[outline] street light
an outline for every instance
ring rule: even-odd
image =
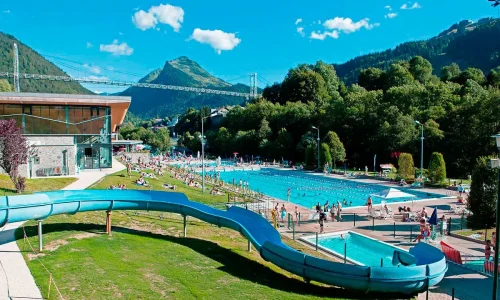
[[[499,182],[497,198],[496,215],[496,222],[495,239],[494,265],[493,296],[493,300],[497,300],[498,278],[498,268],[499,258],[498,251],[499,247],[500,215],[500,170],[499,168],[498,177],[498,184]],[[498,149],[500,152],[500,134],[496,134],[498,135],[492,136],[495,140]]]
[[[314,126],[312,126],[312,130],[313,129],[317,130],[317,143],[318,153],[317,157],[318,163],[318,170],[320,173],[320,137],[319,128],[318,128]]]
[[[202,193],[206,192],[205,191],[205,174],[204,155],[204,147],[205,143],[204,142],[205,138],[204,133],[204,120],[210,117],[208,116],[205,117],[201,116],[201,124],[202,130],[201,135],[202,153]]]
[[[423,170],[423,148],[424,136],[423,131],[424,127],[423,124],[416,120],[414,122],[415,124],[420,126],[421,128],[421,153],[420,170],[420,177],[422,181],[422,186],[424,185]]]

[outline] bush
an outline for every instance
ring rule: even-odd
[[[429,167],[429,178],[432,183],[438,183],[443,182],[446,178],[446,167],[444,159],[442,154],[437,152],[433,152],[430,158]]]
[[[472,229],[488,228],[495,225],[497,193],[498,186],[497,175],[498,170],[489,169],[487,166],[488,157],[479,157],[477,161],[472,173],[472,177],[471,190],[468,199],[468,207],[472,214],[473,215],[468,216],[467,221],[468,226]]]
[[[315,153],[316,151],[316,147],[312,145],[308,145],[305,151],[305,162],[308,167],[312,167],[316,165],[317,165],[317,158]]]
[[[321,167],[325,165],[327,162],[329,167],[332,167],[332,158],[330,152],[330,148],[327,143],[322,143],[321,145],[320,154],[320,158],[322,166]]]
[[[398,160],[398,164],[399,170],[398,168],[398,173],[401,178],[408,179],[414,179],[415,176],[414,171],[414,163],[411,154],[407,153],[401,153]]]

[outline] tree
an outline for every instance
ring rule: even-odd
[[[345,160],[346,154],[346,152],[343,144],[336,133],[332,131],[329,131],[325,137],[324,139],[325,143],[329,146],[330,153],[332,162],[333,162],[333,166],[335,166],[336,162],[339,161],[341,162]]]
[[[312,145],[308,145],[305,151],[305,163],[308,167],[312,168],[317,165],[317,162],[316,147]]]
[[[4,79],[0,79],[0,92],[11,92],[12,90],[12,88],[8,81]]]
[[[410,60],[410,66],[409,70],[412,75],[413,75],[414,79],[422,83],[425,83],[429,81],[432,75],[432,71],[433,69],[431,63],[427,60],[420,56],[416,56]]]
[[[369,91],[374,90],[378,90],[383,89],[384,85],[385,76],[385,72],[380,69],[371,67],[366,69],[361,70],[359,75],[358,80],[359,85],[363,87],[367,90]]]
[[[280,96],[281,84],[279,83],[275,83],[271,86],[268,86],[264,88],[263,93],[262,95],[264,99],[271,101],[273,103],[280,103]]]
[[[329,99],[329,96],[324,79],[321,75],[303,66],[297,68],[289,71],[282,84],[280,92],[280,102],[283,103],[287,101],[296,102],[300,101],[304,103],[311,102],[321,106]]]
[[[22,129],[16,125],[16,121],[13,119],[9,120],[0,120],[0,166],[9,176],[15,187],[17,192],[20,193],[24,191],[25,187],[25,177],[18,175],[18,169],[21,164],[27,164],[28,152],[29,148],[26,139],[22,134]]]
[[[446,167],[443,155],[442,154],[437,152],[433,152],[430,158],[429,165],[429,179],[434,183],[439,183],[443,182],[446,178]]]
[[[150,141],[151,146],[156,150],[163,152],[169,151],[171,144],[169,132],[168,128],[164,127],[162,128],[158,128],[154,134],[152,140],[153,141]]]
[[[290,156],[290,152],[292,148],[293,144],[293,141],[291,136],[289,132],[284,128],[282,128],[278,133],[278,135],[276,139],[276,145],[277,155],[284,156],[287,158],[291,157]]]
[[[481,69],[473,68],[468,68],[462,72],[458,77],[456,80],[459,84],[464,85],[467,81],[468,80],[472,80],[481,85],[485,82],[485,78],[484,74]]]
[[[467,217],[467,224],[473,229],[488,228],[495,225],[497,193],[498,186],[497,175],[498,170],[487,168],[487,161],[489,158],[485,157],[481,157],[476,160],[476,164],[472,172],[472,178],[470,194],[468,198],[468,208],[473,214]]]
[[[320,159],[322,164],[324,165],[328,163],[328,166],[332,167],[332,158],[330,152],[331,150],[327,143],[321,143],[320,154]],[[319,167],[322,168],[322,166]]]
[[[460,67],[455,63],[453,63],[449,65],[442,68],[441,71],[441,80],[446,82],[447,81],[455,81],[456,79],[461,73]]]
[[[490,70],[489,75],[488,73],[487,79],[488,85],[492,86],[497,88],[500,87],[500,67],[497,67],[497,68]]]
[[[401,178],[408,179],[413,179],[415,174],[415,171],[414,162],[411,154],[407,153],[401,153],[398,160],[398,173]]]
[[[387,73],[386,87],[387,89],[391,87],[400,86],[413,83],[414,79],[412,75],[408,69],[403,65],[398,63],[399,64],[392,64],[389,69]]]
[[[339,88],[339,79],[333,65],[325,63],[321,61],[319,61],[314,65],[313,69],[316,73],[320,74],[324,80],[327,91],[331,99],[337,99],[339,96],[338,90]]]

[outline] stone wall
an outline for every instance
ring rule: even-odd
[[[76,147],[73,136],[26,136],[26,138],[30,144],[34,144],[35,154],[31,164],[32,167],[30,172],[28,164],[20,165],[20,174],[29,178],[32,177],[43,177],[50,174],[55,175],[76,175]],[[66,152],[67,165],[68,169],[66,174],[63,168],[63,160],[64,152]]]

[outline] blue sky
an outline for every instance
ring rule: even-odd
[[[184,55],[194,60],[211,73],[233,83],[237,81],[248,84],[249,78],[245,76],[256,71],[263,80],[259,83],[261,87],[265,86],[264,80],[270,82],[281,81],[289,69],[300,63],[313,63],[319,59],[329,63],[341,63],[359,55],[394,47],[402,42],[429,38],[448,28],[453,24],[464,19],[477,20],[484,17],[498,16],[498,9],[492,8],[487,0],[424,0],[416,1],[388,0],[279,0],[260,0],[246,1],[224,0],[193,0],[189,1],[173,0],[133,1],[129,0],[73,1],[62,0],[42,1],[19,1],[0,1],[0,31],[13,35],[58,65],[73,76],[95,76],[118,80],[128,80],[135,81],[149,72],[164,65],[165,61]],[[121,88],[100,86],[88,86],[95,91],[117,92]]]

